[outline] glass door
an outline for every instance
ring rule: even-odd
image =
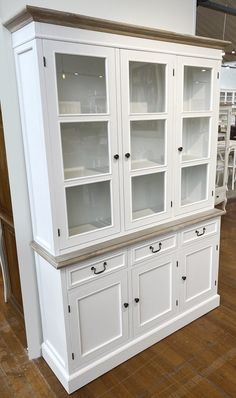
[[[60,242],[62,248],[86,243],[119,232],[119,182],[118,178],[119,158],[116,115],[115,89],[115,50],[93,46],[67,43],[53,43],[45,42],[44,44],[47,61],[47,69],[46,74],[50,112],[49,117],[54,166],[54,173],[58,194],[56,199],[57,215],[61,231]]]
[[[169,163],[170,159],[170,147],[169,132],[171,121],[172,104],[173,92],[170,96],[171,84],[171,78],[173,81],[173,60],[172,56],[132,51],[121,50],[121,80],[122,104],[124,175],[125,219],[126,229],[137,227],[158,222],[158,221],[170,216],[171,196]]]
[[[215,164],[217,132],[217,104],[215,99],[217,99],[217,89],[215,82],[217,79],[217,62],[211,61],[199,60],[179,57],[178,68],[178,91],[180,94],[177,106],[178,113],[177,128],[176,156],[178,165],[177,170],[178,175],[176,179],[177,183],[176,191],[177,213],[183,213],[213,206],[214,198]]]

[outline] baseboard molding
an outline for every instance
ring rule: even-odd
[[[151,331],[133,339],[118,349],[104,356],[98,360],[69,375],[59,362],[53,353],[47,345],[43,343],[42,350],[43,357],[54,372],[64,387],[69,394],[80,388],[128,359],[154,344],[176,331],[180,329],[203,315],[219,306],[220,301],[220,297],[218,294],[198,305],[183,313],[179,314],[175,317],[157,328],[151,330]]]

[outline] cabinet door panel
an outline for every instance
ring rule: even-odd
[[[123,141],[125,210],[125,228],[130,229],[155,223],[169,217],[171,212],[171,170],[170,166],[171,156],[171,129],[173,110],[173,73],[174,57],[169,55],[125,50],[121,50],[121,81]]]
[[[127,272],[125,271],[103,277],[96,281],[90,282],[77,289],[73,290],[69,293],[69,302],[71,307],[70,320],[70,324],[72,340],[72,349],[75,355],[75,361],[73,366],[77,367],[78,365],[92,360],[114,349],[125,341],[128,337],[128,314],[129,308],[124,308],[124,303],[127,302],[128,295],[127,286]]]
[[[176,196],[175,200],[176,210],[176,214],[184,214],[190,212],[195,212],[202,209],[212,207],[214,202],[216,143],[218,108],[219,80],[217,76],[219,69],[219,62],[212,60],[206,60],[195,58],[178,57],[178,66],[177,70],[178,82],[178,89],[179,96],[176,106],[177,115],[176,120],[176,139],[174,151],[176,161],[175,176],[174,180],[176,181],[175,188]]]
[[[50,166],[50,178],[53,182],[54,190],[52,197],[55,201],[54,208],[60,234],[59,244],[61,249],[71,248],[78,245],[86,245],[95,240],[107,237],[120,231],[119,196],[119,173],[120,161],[114,155],[119,154],[117,128],[116,90],[115,67],[115,50],[110,48],[45,40],[43,44],[47,63],[45,73],[48,101],[49,135],[48,149]],[[50,145],[54,151],[49,151]]]
[[[176,260],[172,256],[168,256],[145,263],[145,264],[136,268],[132,271],[133,294],[134,306],[134,333],[138,334],[155,327],[172,317],[176,310],[176,300],[178,299],[176,290],[177,272]]]
[[[183,251],[182,258],[181,278],[182,290],[182,301],[183,309],[187,309],[202,302],[209,297],[216,294],[217,288],[218,260],[218,253],[217,249],[218,241],[218,236],[211,239],[206,239],[200,243],[192,245]]]

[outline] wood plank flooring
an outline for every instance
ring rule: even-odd
[[[217,309],[199,319],[136,356],[71,395],[74,398],[163,398],[167,397],[178,398],[186,397],[207,398],[219,398],[236,397],[236,201],[231,201],[227,207],[227,213],[222,220],[222,230],[220,266],[219,289],[221,296],[221,306]],[[68,396],[63,388],[43,359],[28,361],[26,352],[23,320],[11,304],[4,305],[2,292],[0,287],[0,398],[26,398],[30,397],[39,398],[63,398]]]

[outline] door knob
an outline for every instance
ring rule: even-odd
[[[183,150],[183,147],[179,147],[178,150],[180,152],[184,151]]]
[[[124,307],[127,308],[129,305],[129,303],[124,303]]]
[[[139,298],[135,298],[134,300],[137,304],[139,302]]]
[[[184,280],[186,280],[186,276],[182,276],[182,280],[186,281]]]
[[[127,158],[131,157],[130,156],[130,153],[126,153],[125,156]]]
[[[118,160],[119,159],[119,155],[117,154],[115,154],[114,157],[114,159]]]

